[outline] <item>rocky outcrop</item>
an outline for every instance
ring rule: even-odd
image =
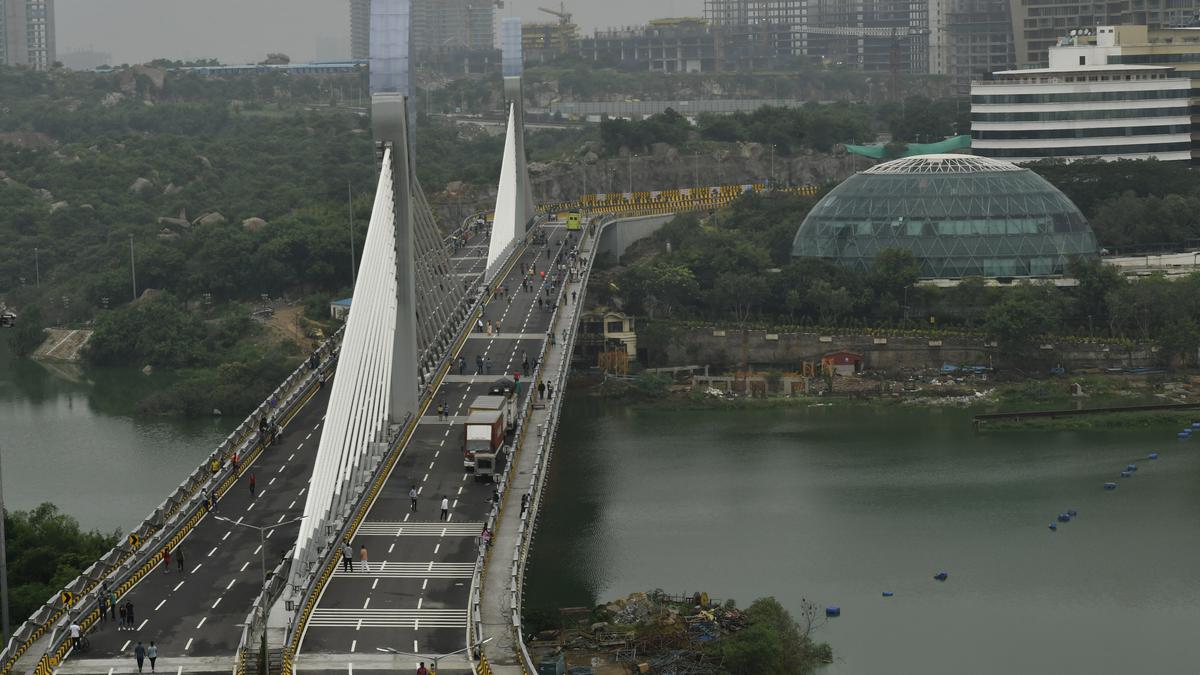
[[[153,184],[150,180],[143,177],[139,177],[132,183],[128,189],[129,192],[140,194],[153,186]]]
[[[266,228],[269,224],[264,219],[256,217],[252,217],[243,220],[241,224],[246,231],[253,232],[257,232]]]
[[[223,224],[228,221],[223,215],[218,212],[210,212],[200,217],[194,221],[193,225],[198,226],[209,226]]]
[[[64,209],[69,208],[69,203],[66,201],[58,201],[51,204],[48,211],[52,214]]]

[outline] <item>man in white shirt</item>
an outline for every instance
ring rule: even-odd
[[[79,646],[81,637],[81,627],[77,622],[73,621],[69,627],[70,636],[72,640],[72,648],[76,650]]]
[[[441,510],[440,519],[444,521],[448,521],[449,517],[449,509],[450,507],[448,497],[444,496],[441,505]]]

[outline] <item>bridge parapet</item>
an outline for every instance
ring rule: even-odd
[[[63,591],[51,598],[15,631],[0,655],[0,675],[26,670],[24,664],[38,674],[49,673],[68,655],[70,643],[66,629],[73,617],[86,630],[99,620],[100,614],[96,596],[101,589],[108,588],[120,598],[161,561],[163,550],[175,548],[205,514],[206,495],[219,496],[229,489],[245,466],[254,460],[264,447],[258,431],[258,419],[268,414],[285,423],[336,360],[336,334],[312,353],[321,364],[314,370],[308,360],[301,364],[158,506],[121,542],[64,587]],[[236,470],[229,460],[235,452],[240,456]]]

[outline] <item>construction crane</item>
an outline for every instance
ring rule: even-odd
[[[559,44],[558,46],[560,52],[565,54],[568,49],[569,43],[574,36],[577,27],[572,21],[573,15],[565,10],[565,3],[560,2],[560,8],[556,10],[540,7],[537,10],[559,18],[557,35]]]
[[[889,97],[894,101],[899,99],[900,42],[902,38],[914,39],[923,36],[929,35],[931,31],[927,28],[907,27],[838,27],[800,26],[797,32],[810,34],[851,37],[863,37],[892,38],[891,47],[889,55]]]

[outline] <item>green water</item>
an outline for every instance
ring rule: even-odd
[[[85,528],[128,529],[142,520],[173,490],[238,423],[230,417],[187,421],[140,416],[134,411],[137,400],[170,382],[162,375],[148,377],[133,369],[101,369],[61,376],[34,362],[13,357],[8,349],[4,333],[0,331],[0,455],[2,459],[4,502],[10,510],[25,509],[45,501],[55,502],[65,512],[77,518]]]
[[[1200,652],[1200,448],[1175,439],[1174,431],[973,434],[965,412],[899,409],[821,408],[744,411],[665,411],[599,403],[576,394],[565,405],[546,503],[527,577],[529,607],[590,605],[640,590],[697,591],[747,604],[756,597],[773,595],[794,609],[802,598],[842,607],[843,614],[820,629],[818,638],[832,643],[836,661],[822,672],[839,674],[920,673],[924,675],[1196,673]],[[1046,525],[1068,507],[1079,510],[1079,518],[1051,533]],[[1119,471],[1132,461],[1141,467],[1134,477],[1120,480]],[[951,575],[944,584],[931,579],[941,569]],[[1102,490],[1105,481],[1121,481],[1117,491]],[[1153,449],[1161,454],[1155,462],[1142,459]]]

